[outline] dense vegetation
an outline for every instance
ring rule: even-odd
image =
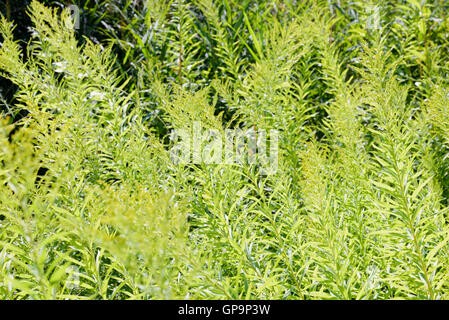
[[[28,17],[12,12],[10,1],[5,1],[0,22],[0,66],[3,89],[0,128],[0,299],[390,299],[394,298],[449,299],[449,95],[448,70],[449,4],[446,0],[335,1],[143,0],[77,1],[82,11],[81,28],[77,30],[59,3],[26,1]],[[182,163],[171,159],[172,130],[193,128],[196,122],[206,129],[278,130],[279,134],[278,168],[274,174],[265,174],[260,163]]]

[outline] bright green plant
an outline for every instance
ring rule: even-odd
[[[438,1],[394,1],[370,2],[286,1],[177,0],[130,3],[123,8],[119,27],[104,30],[114,44],[96,44],[87,38],[78,40],[68,15],[33,1],[28,9],[34,28],[26,55],[13,37],[13,24],[1,17],[0,69],[3,76],[19,87],[11,114],[24,109],[28,114],[17,122],[5,116],[0,125],[0,297],[6,299],[443,299],[449,298],[448,156],[449,151],[448,92],[445,41],[448,30],[446,7]],[[279,132],[278,166],[275,173],[265,174],[262,164],[244,160],[237,164],[173,161],[171,130],[192,130],[199,122],[204,129],[217,129],[221,134],[231,129]],[[101,7],[89,13],[101,15]]]

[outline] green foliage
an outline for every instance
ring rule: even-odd
[[[102,43],[75,35],[68,14],[32,1],[28,10],[34,28],[25,52],[14,37],[14,25],[3,15],[0,21],[0,74],[19,88],[9,115],[25,111],[27,116],[15,121],[4,115],[0,127],[0,299],[449,299],[449,207],[449,126],[446,37],[449,31],[447,7],[443,1],[336,1],[237,1],[231,0],[97,1],[82,3],[93,26],[103,25],[102,34],[111,41]],[[197,121],[206,129],[278,130],[279,134],[278,171],[266,175],[260,164],[243,161],[235,164],[177,163],[171,160],[171,129],[192,129]]]

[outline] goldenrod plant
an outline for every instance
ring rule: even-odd
[[[449,299],[449,108],[449,92],[446,39],[449,32],[449,5],[444,1],[407,0],[385,1],[255,1],[215,0],[77,1],[84,25],[76,29],[68,11],[33,0],[26,9],[32,25],[27,44],[17,40],[10,10],[0,17],[0,68],[2,81],[18,88],[12,100],[2,99],[0,136],[0,299]],[[186,152],[180,162],[176,152]]]

